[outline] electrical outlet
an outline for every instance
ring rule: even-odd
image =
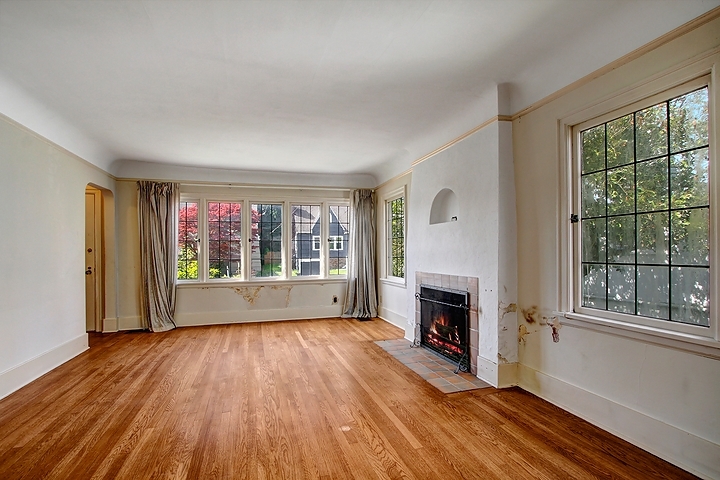
[[[338,298],[335,294],[332,299],[332,303],[335,304],[339,303],[338,302]]]

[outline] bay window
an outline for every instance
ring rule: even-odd
[[[178,279],[182,284],[245,281],[305,280],[327,278],[342,278],[347,272],[347,251],[349,239],[349,205],[335,201],[295,202],[287,200],[255,200],[251,197],[237,198],[219,198],[204,194],[181,198],[178,231]]]

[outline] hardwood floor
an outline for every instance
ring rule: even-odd
[[[332,479],[352,478],[467,479],[695,478],[687,473],[519,389],[500,390],[488,389],[444,395],[387,354],[372,341],[400,337],[403,332],[385,321],[321,320],[184,328],[165,333],[120,333],[91,336],[91,349],[0,402],[0,479],[173,478],[201,479],[216,478],[251,479],[309,478]]]

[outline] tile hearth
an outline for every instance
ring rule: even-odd
[[[412,370],[443,393],[452,393],[476,389],[492,387],[470,373],[454,373],[456,365],[435,353],[425,348],[411,348],[411,342],[405,339],[375,341],[375,343],[403,364]]]

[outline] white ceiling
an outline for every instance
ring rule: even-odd
[[[475,125],[454,125],[455,117],[483,122],[472,110],[484,93],[500,83],[509,83],[513,113],[720,4],[720,0],[300,0],[224,1],[94,0],[0,0],[0,111],[103,168],[113,168],[112,161],[135,160],[190,166],[290,172],[374,173],[387,161],[411,162]]]

